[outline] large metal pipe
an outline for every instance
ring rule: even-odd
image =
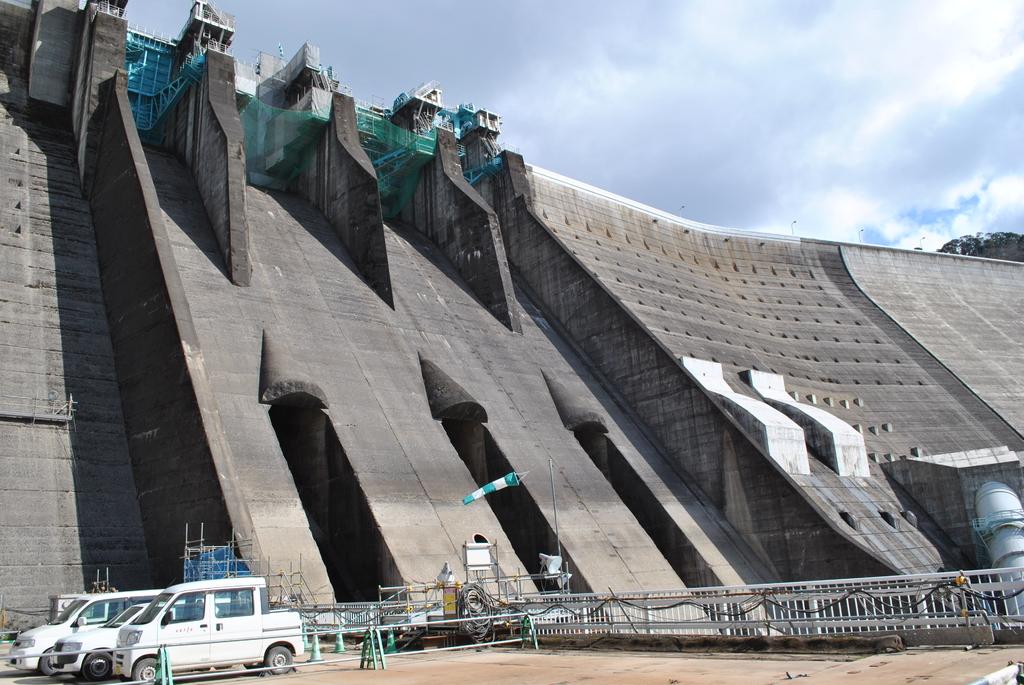
[[[984,484],[977,490],[975,497],[975,509],[977,518],[984,522],[981,532],[986,542],[991,560],[991,567],[996,568],[1019,567],[1024,565],[1024,508],[1016,492],[1004,483],[991,481]]]

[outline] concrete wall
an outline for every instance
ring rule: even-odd
[[[34,14],[29,8],[7,3],[0,3],[0,64],[0,68],[6,80],[5,98],[7,103],[16,102],[20,104],[27,104],[27,69],[32,41],[32,34],[34,23]]]
[[[91,177],[99,131],[102,125],[103,115],[101,107],[104,103],[99,93],[100,85],[108,80],[120,69],[124,69],[127,22],[123,19],[95,11],[94,7],[87,7],[81,23],[82,27],[71,90],[71,104],[72,126],[78,148],[76,157],[83,190],[88,194],[91,189]]]
[[[438,245],[455,266],[471,290],[497,319],[513,330],[517,330],[518,317],[514,311],[512,284],[497,216],[475,189],[466,181],[459,163],[456,140],[450,131],[437,128],[437,147],[435,157],[423,170],[412,201],[403,212],[403,218],[414,225]]]
[[[676,357],[693,357],[721,363],[736,392],[753,393],[738,377],[749,368],[783,375],[787,390],[860,431],[868,450],[870,477],[862,480],[837,475],[822,455],[814,455],[811,475],[793,478],[835,526],[908,571],[956,562],[959,553],[929,531],[934,525],[919,517],[921,529],[889,521],[894,513],[918,508],[913,499],[887,479],[877,464],[904,455],[950,452],[1020,444],[1019,436],[959,380],[864,295],[847,270],[835,244],[791,238],[763,237],[688,222],[542,170],[531,169],[526,176],[536,215],[559,245],[577,260],[661,346]]]
[[[883,464],[883,469],[912,494],[923,510],[928,512],[958,546],[966,558],[975,560],[975,565],[981,567],[982,561],[977,558],[976,542],[972,526],[976,513],[974,504],[977,491],[985,483],[991,481],[1002,482],[1019,493],[1024,491],[1024,472],[1019,457],[1010,452],[998,456],[966,455],[962,458],[944,459],[940,456],[935,458],[897,460]]]
[[[90,197],[102,283],[126,427],[154,580],[164,585],[179,577],[185,525],[205,523],[207,540],[213,543],[227,541],[233,529],[248,535],[252,527],[247,502],[234,492],[235,478],[215,408],[210,399],[202,357],[168,241],[160,209],[127,98],[124,71],[105,83],[105,115],[97,152],[95,179]]]
[[[520,320],[524,334],[513,333],[478,302],[442,251],[414,229],[383,226],[396,306],[391,308],[362,280],[357,264],[326,217],[300,198],[249,187],[247,200],[255,259],[251,288],[237,290],[217,276],[215,237],[197,212],[173,159],[150,153],[150,165],[225,430],[234,454],[245,454],[253,474],[238,477],[240,485],[273,484],[266,492],[247,490],[262,515],[278,512],[287,504],[278,475],[290,465],[296,480],[305,482],[309,464],[296,464],[295,444],[320,443],[320,429],[302,436],[302,421],[272,423],[258,397],[264,338],[287,348],[296,388],[312,378],[348,465],[341,470],[349,500],[360,494],[366,503],[350,513],[370,536],[350,537],[337,556],[375,568],[347,569],[381,582],[431,578],[445,562],[461,567],[461,543],[479,532],[498,542],[501,562],[506,571],[537,569],[536,553],[554,547],[545,527],[554,529],[549,482],[535,478],[516,493],[533,504],[510,517],[486,500],[464,508],[460,499],[478,486],[439,422],[432,418],[420,369],[420,354],[433,360],[487,409],[490,439],[512,469],[545,473],[549,456],[555,461],[560,530],[578,576],[593,587],[637,588],[679,585],[681,579],[560,419],[547,390],[540,368],[573,382],[587,371],[532,307]],[[654,485],[659,497],[674,497],[676,516],[698,530],[693,537],[705,550],[725,534],[676,480],[670,487]],[[656,461],[656,452],[609,398],[602,396],[611,437],[631,461]],[[520,527],[539,532],[531,550],[514,549],[511,537]],[[315,494],[304,487],[307,516],[320,521],[324,518]],[[728,553],[712,560],[722,577],[729,577]],[[297,561],[294,557],[277,557],[276,562]],[[589,376],[586,386],[601,391]]]
[[[295,482],[267,415],[269,407],[260,403],[258,376],[262,359],[258,351],[262,335],[252,340],[247,333],[255,326],[262,333],[264,319],[242,320],[223,293],[238,290],[222,277],[217,284],[205,280],[198,292],[190,289],[189,274],[200,269],[217,281],[220,259],[214,231],[200,200],[198,188],[185,168],[171,156],[149,149],[145,160],[155,185],[155,197],[172,245],[185,231],[212,239],[213,248],[191,258],[168,254],[168,265],[176,269],[175,278],[181,299],[174,307],[189,313],[191,345],[201,352],[201,377],[205,383],[201,402],[208,404],[205,410],[216,416],[217,436],[223,450],[223,459],[215,465],[223,480],[230,474],[231,485],[247,511],[248,536],[257,543],[256,559],[276,570],[299,567],[300,560],[305,581],[321,601],[332,598],[331,583],[313,537]],[[223,307],[217,312],[219,336],[205,336],[211,311],[206,308],[214,295]],[[251,212],[248,218],[249,226],[258,213]],[[268,328],[275,327],[273,321],[265,321]],[[253,342],[257,347],[257,354],[251,354]],[[282,219],[266,216],[269,222]],[[204,241],[204,249],[212,243]]]
[[[167,146],[173,149],[191,170],[219,244],[227,275],[235,285],[244,286],[249,284],[251,273],[245,200],[246,172],[243,128],[235,102],[233,58],[215,51],[209,51],[206,56],[206,68],[202,81],[191,88],[168,116],[165,126]]]
[[[39,622],[37,615],[20,614],[17,610],[46,608],[50,593],[84,591],[98,572],[109,568],[111,582],[124,589],[150,587],[150,574],[129,457],[97,263],[92,222],[78,182],[74,141],[68,132],[37,116],[37,108],[29,101],[25,70],[31,36],[32,12],[0,2],[0,222],[0,413],[29,409],[25,399],[38,401],[40,410],[74,396],[78,409],[73,426],[0,417],[0,582],[9,619],[18,628]]]
[[[854,279],[867,295],[901,327],[1020,434],[1024,431],[1024,308],[1021,292],[1024,264],[939,254],[844,245],[840,252]]]
[[[511,265],[547,313],[600,371],[605,380],[649,427],[684,481],[699,485],[701,491],[726,517],[777,576],[792,579],[885,572],[889,562],[851,539],[817,503],[810,500],[754,446],[752,438],[744,434],[735,422],[688,378],[677,362],[603,285],[591,276],[570,251],[553,239],[552,232],[531,206],[531,192],[521,157],[505,152],[505,171],[493,180],[494,203],[502,218]]]
[[[79,5],[78,0],[37,0],[29,69],[29,97],[62,107],[66,106],[68,102],[71,72],[75,57],[75,48],[81,31]]]
[[[354,259],[363,277],[383,300],[392,306],[393,301],[386,248],[384,244],[383,223],[375,171],[360,143],[356,122],[355,101],[349,96],[335,93],[331,111],[331,118],[317,149],[315,160],[296,183],[295,190],[323,212]]]
[[[339,596],[352,597],[344,576],[363,589],[367,574],[375,584],[434,577],[445,561],[459,569],[461,543],[482,529],[509,554],[511,547],[487,508],[472,511],[462,508],[459,498],[476,486],[427,411],[415,355],[386,334],[369,341],[365,327],[376,328],[392,309],[365,283],[329,221],[301,198],[248,188],[249,223],[253,231],[254,272],[251,288],[237,290],[217,275],[215,239],[201,212],[197,214],[184,170],[170,157],[151,154],[150,162],[182,275],[186,296],[196,315],[196,324],[229,444],[236,454],[245,454],[247,468],[237,481],[253,504],[256,527],[274,533],[274,540],[263,545],[272,568],[298,568],[300,561],[308,584],[319,589],[307,567],[336,555],[341,561]],[[296,548],[303,539],[310,540],[309,519],[323,521],[314,502],[301,501],[293,481],[305,484],[309,464],[285,461],[291,446],[317,437],[288,431],[277,434],[258,395],[264,337],[292,360],[278,371],[316,380],[329,416],[334,451],[345,453],[334,484],[343,495],[344,522],[330,516],[329,538],[338,530],[350,531],[328,555]],[[375,351],[360,360],[350,337]],[[411,423],[417,426],[415,432],[401,429]]]

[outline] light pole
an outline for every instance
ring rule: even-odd
[[[560,543],[557,508],[557,503],[555,495],[553,461],[549,456],[549,471],[554,517],[554,522],[556,538],[557,554],[560,558],[562,554]]]
[[[795,224],[798,222],[795,220],[794,219],[791,223],[791,235],[795,235]]]
[[[682,204],[679,209],[678,211],[681,213],[685,208],[687,206],[684,204]]]
[[[865,230],[864,228],[860,228],[858,234],[859,238],[859,242],[863,244],[864,240],[863,239]]]

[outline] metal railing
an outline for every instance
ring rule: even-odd
[[[231,50],[229,45],[211,38],[209,38],[206,43],[206,49],[228,55],[231,55]]]
[[[177,39],[161,32],[152,31],[147,28],[137,24],[129,23],[129,31],[169,45],[176,45]]]
[[[1024,591],[1024,568],[1002,569],[824,581],[621,593],[533,594],[485,607],[486,612],[457,618],[409,615],[409,605],[400,601],[320,606],[320,614],[334,621],[333,627],[313,626],[306,617],[306,625],[256,638],[268,645],[292,638],[313,641],[310,661],[295,663],[294,668],[365,660],[365,656],[342,656],[345,635],[375,636],[379,645],[381,632],[393,630],[414,637],[427,629],[457,631],[477,638],[475,643],[397,653],[388,652],[388,657],[520,643],[537,647],[534,634],[657,633],[724,635],[820,635],[985,625],[997,630],[1024,630],[1021,608]],[[113,648],[116,656],[125,650],[146,654],[162,647],[253,641],[252,637],[226,637],[171,645],[157,644]],[[179,680],[202,680],[236,674],[255,674],[279,669],[268,667],[247,670],[227,670],[183,676]],[[332,635],[337,646],[333,658],[322,659],[319,638]],[[11,657],[57,656],[43,653],[45,645],[36,645]],[[91,652],[64,648],[58,652],[63,657]],[[381,621],[390,615],[405,620]],[[136,685],[153,681],[131,681]]]
[[[6,395],[0,395],[0,418],[44,423],[69,424],[73,422],[76,411],[77,403],[70,394],[65,399],[51,398],[34,398]]]
[[[1024,568],[974,571],[961,576],[959,572],[811,582],[616,594],[579,594],[552,597],[536,596],[517,608],[532,616],[540,633],[612,632],[745,635],[822,635],[987,625],[995,630],[1008,629],[1024,630]]]
[[[100,0],[94,4],[97,10],[97,11],[103,13],[119,18],[123,18],[125,13],[125,8],[121,7],[106,0]]]
[[[202,8],[201,15],[198,17],[205,21],[218,24],[234,31],[235,25],[235,15],[216,8],[209,4],[204,2],[201,6]]]
[[[1024,568],[987,570],[821,581],[618,593],[530,594],[500,596],[498,592],[484,597],[480,616],[496,617],[508,611],[529,615],[540,634],[621,633],[720,635],[823,635],[988,625],[994,630],[1024,630]],[[446,612],[441,588],[413,599],[410,592],[385,596],[378,602],[325,604],[303,608],[303,614],[309,624],[360,627],[399,626]]]

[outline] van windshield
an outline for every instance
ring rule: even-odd
[[[89,601],[86,599],[76,599],[67,605],[58,615],[58,616],[49,622],[52,625],[58,625],[66,622],[80,609]]]
[[[159,613],[167,603],[174,595],[173,593],[161,593],[133,620],[131,621],[131,625],[142,625],[151,622]]]
[[[139,612],[144,609],[146,605],[132,605],[103,625],[104,628],[116,628],[126,623]]]

